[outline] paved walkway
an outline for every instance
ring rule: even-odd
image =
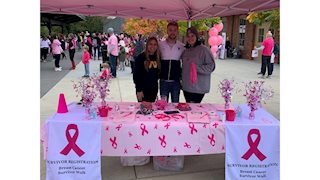
[[[122,167],[120,163],[120,158],[112,157],[102,157],[102,180],[108,179],[125,180],[133,179],[158,180],[167,180],[182,179],[189,180],[194,179],[209,180],[224,180],[224,154],[216,155],[190,156],[185,157],[184,171],[178,172],[154,171],[152,163],[139,167]],[[260,61],[255,61],[240,59],[229,59],[225,60],[216,60],[216,70],[213,72],[211,80],[211,88],[210,93],[205,95],[203,102],[218,103],[223,103],[223,100],[218,90],[218,83],[225,78],[233,78],[238,83],[238,87],[244,88],[243,82],[250,80],[259,80],[257,73],[260,69]],[[81,77],[84,73],[84,68],[82,63],[78,63],[76,71],[71,71],[66,75],[42,97],[40,101],[41,105],[41,110],[40,119],[42,124],[51,115],[56,112],[58,101],[59,93],[64,93],[66,98],[67,103],[79,100],[73,90],[71,81]],[[108,101],[127,101],[136,102],[135,91],[130,68],[127,67],[125,71],[118,72],[118,78],[112,79],[110,87],[111,92]],[[272,114],[275,118],[280,119],[280,66],[276,63],[274,69],[274,74],[271,79],[264,79],[265,83],[265,87],[272,87],[275,93],[273,98],[262,105],[266,110]],[[102,61],[90,61],[90,73],[99,72],[99,64]],[[232,101],[234,103],[246,103],[242,93],[234,94]],[[45,162],[42,157],[43,153],[41,147],[41,179],[45,180]],[[184,102],[183,92],[180,95],[180,101]],[[47,70],[53,72],[53,68]]]

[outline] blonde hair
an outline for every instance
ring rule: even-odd
[[[156,53],[155,51],[156,57],[157,68],[160,70],[160,65],[161,67],[160,61],[160,57],[159,46],[158,41],[156,37],[152,37],[148,38],[148,39],[146,43],[146,46],[144,52],[144,53],[146,60],[144,62],[144,66],[147,72],[149,70],[150,60],[149,55],[151,54],[149,54],[147,49],[150,42],[151,41],[153,40],[156,41],[158,47],[157,48]]]
[[[84,49],[88,51],[89,49],[90,48],[86,45],[85,44]]]
[[[103,63],[103,68],[109,68],[110,67],[108,63]]]

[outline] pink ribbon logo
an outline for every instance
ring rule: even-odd
[[[146,129],[146,125],[142,123],[141,122],[140,128],[142,131],[142,135],[143,137],[145,133],[148,134],[148,131]]]
[[[115,128],[119,131],[122,126],[122,124],[120,124]]]
[[[109,138],[109,139],[112,144],[112,146],[115,150],[117,147],[116,137],[112,138],[114,139]]]
[[[200,146],[197,151],[197,153],[200,153]]]
[[[135,144],[134,148],[140,150],[142,149],[141,146],[140,146],[137,144]]]
[[[128,132],[129,137],[132,137],[133,136],[131,132]]]
[[[192,135],[194,131],[197,132],[197,129],[195,129],[195,125],[193,123],[189,123],[189,128],[191,129],[191,133]]]
[[[166,146],[165,135],[163,135],[161,139],[160,135],[158,138],[161,142],[161,145],[164,149]]]
[[[170,123],[170,122],[168,123],[164,126],[167,130],[169,128],[170,124]]]
[[[177,130],[178,135],[180,136],[182,133],[179,131],[181,130]]]
[[[159,128],[158,127],[157,123],[154,128],[155,129]]]
[[[151,149],[148,149],[147,154],[151,155],[149,154],[151,154]]]
[[[80,157],[84,154],[86,153],[76,145],[76,141],[79,135],[79,131],[77,125],[75,124],[69,124],[66,129],[66,137],[68,141],[68,143],[60,153],[60,154],[67,155],[68,155],[71,150],[71,149]],[[76,130],[72,138],[69,131],[69,130]]]
[[[190,146],[187,142],[185,142],[184,147],[189,148],[191,148],[191,144]]]
[[[214,134],[211,134],[211,136],[208,135],[208,139],[210,140],[210,144],[213,146],[215,146],[215,143]]]
[[[205,124],[203,124],[203,128],[206,128],[208,126]]]
[[[258,148],[258,146],[260,142],[261,138],[260,131],[257,129],[251,129],[249,132],[247,137],[248,143],[250,147],[246,153],[242,156],[243,159],[247,160],[253,155],[251,154],[255,154],[260,161],[262,161],[267,158],[266,157]],[[253,135],[253,134],[257,135],[257,137],[255,141],[253,142],[251,135]]]
[[[213,125],[214,129],[215,127],[216,129],[219,124],[215,122]]]
[[[127,154],[128,153],[126,147],[124,150],[124,154]]]
[[[175,152],[176,154],[177,150],[175,146],[173,152]]]

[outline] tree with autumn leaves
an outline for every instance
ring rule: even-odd
[[[167,27],[168,21],[164,20],[155,20],[136,18],[130,18],[125,21],[125,22],[123,26],[123,31],[128,34],[134,36],[132,35],[139,34],[145,35],[147,36],[153,33],[157,34],[161,37],[165,35]],[[220,22],[220,18],[219,17],[216,17],[212,18],[208,18],[200,20],[196,20],[192,21],[192,26],[194,26],[200,31],[206,31],[214,24],[216,24]],[[185,34],[187,29],[187,21],[178,21],[179,27],[179,33],[181,34]]]

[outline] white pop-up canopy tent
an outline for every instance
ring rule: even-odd
[[[225,16],[245,14],[252,11],[270,10],[271,9],[279,8],[280,2],[279,0],[41,0],[41,13],[66,14],[79,14],[89,16],[116,16],[125,18],[132,17],[136,17],[152,19],[183,20],[193,20],[217,16],[221,17]]]

